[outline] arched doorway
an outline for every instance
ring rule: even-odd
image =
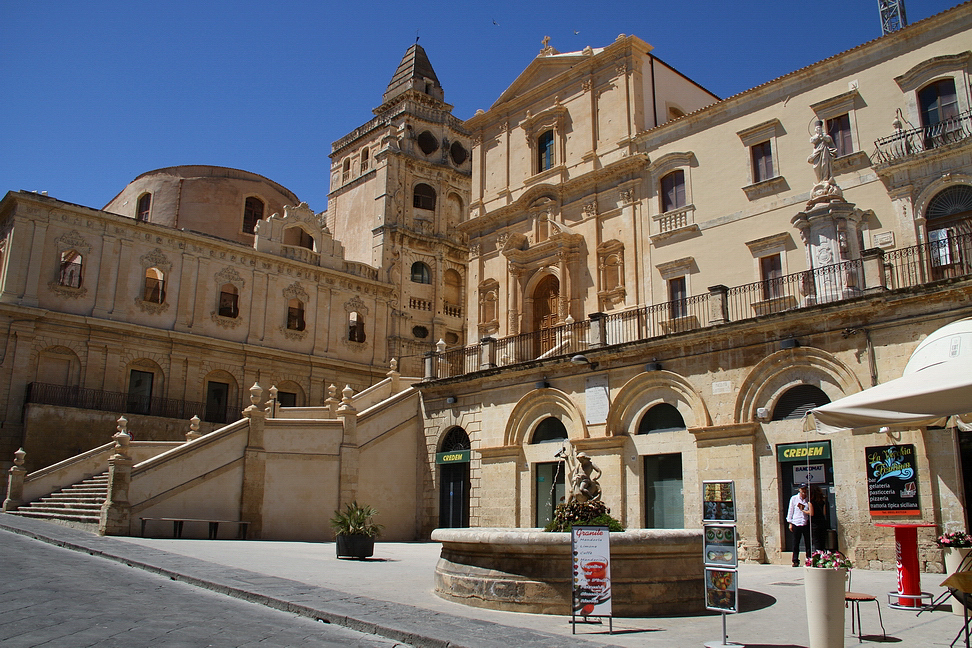
[[[439,465],[440,493],[439,520],[438,527],[443,528],[464,528],[469,526],[469,494],[470,476],[469,472],[470,450],[469,437],[461,427],[454,427],[446,433],[440,446],[440,451],[436,456],[436,461]]]
[[[929,202],[925,214],[932,274],[933,280],[961,276],[968,273],[971,260],[972,241],[972,186],[964,185],[953,185],[936,194]]]
[[[559,280],[556,276],[548,275],[537,284],[533,294],[533,331],[537,333],[537,345],[535,350],[537,358],[555,346],[555,334],[554,329],[559,319]]]
[[[558,460],[550,462],[535,463],[536,514],[535,519],[536,527],[543,527],[553,519],[553,513],[556,505],[564,501],[566,496],[566,468],[563,461]],[[539,423],[532,436],[530,444],[551,444],[562,445],[568,438],[566,427],[562,421],[554,417],[547,417]],[[555,452],[551,450],[549,458],[554,458]]]

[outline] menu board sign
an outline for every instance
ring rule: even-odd
[[[725,481],[703,481],[703,522],[736,522],[736,515],[734,501],[734,481],[729,480]]]
[[[706,609],[738,613],[738,586],[737,571],[733,569],[721,569],[705,567]]]
[[[913,444],[865,447],[869,507],[871,515],[920,515],[915,447]]]
[[[704,525],[703,529],[704,535],[704,564],[723,567],[737,567],[736,530],[735,525]]]
[[[612,613],[611,595],[610,552],[610,536],[608,526],[573,526],[571,534],[572,564],[573,578],[572,615],[588,616],[605,616],[610,617]]]

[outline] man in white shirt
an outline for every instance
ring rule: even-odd
[[[799,567],[799,551],[801,538],[803,542],[805,555],[808,559],[811,551],[810,544],[810,517],[812,513],[812,508],[808,500],[808,487],[806,483],[800,484],[798,492],[790,498],[786,519],[789,524],[789,529],[793,536],[792,567]]]

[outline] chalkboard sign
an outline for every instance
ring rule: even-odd
[[[869,447],[865,448],[869,506],[871,515],[879,516],[904,515],[920,515],[915,447],[913,444]]]

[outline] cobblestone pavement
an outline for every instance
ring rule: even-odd
[[[6,648],[81,648],[90,646],[128,648],[150,647],[187,648],[378,647],[393,648],[404,644],[218,594],[119,563],[7,533],[0,533],[0,552],[3,576],[0,580],[0,643]]]

